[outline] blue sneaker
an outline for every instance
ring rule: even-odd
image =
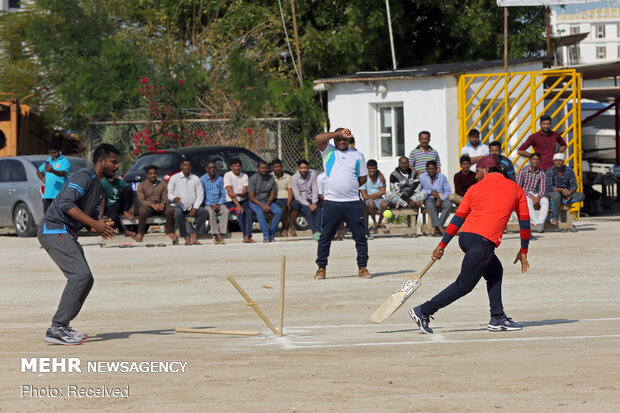
[[[495,317],[491,317],[490,321],[487,327],[488,330],[493,331],[501,331],[505,330],[510,331],[522,330],[523,326],[515,322],[509,317],[504,314],[500,319],[496,319]]]
[[[418,307],[411,308],[407,311],[413,320],[418,326],[421,331],[426,334],[432,334],[433,330],[429,326],[429,318],[433,318],[423,314],[420,306],[416,306]]]

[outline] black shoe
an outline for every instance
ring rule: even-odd
[[[413,320],[418,326],[421,331],[426,334],[432,334],[433,330],[429,326],[429,316],[424,315],[421,310],[420,306],[417,306],[408,310],[409,314]]]
[[[67,326],[69,327],[65,327],[77,338],[81,338],[84,339],[88,338],[88,337],[87,333],[79,332],[78,332],[71,327],[72,326]]]
[[[66,327],[62,326],[60,327],[49,327],[45,335],[44,341],[55,344],[66,345],[79,345],[84,342],[84,338],[80,337],[76,337],[70,329]]]
[[[509,317],[504,314],[500,319],[496,319],[495,317],[491,317],[490,321],[487,327],[488,330],[493,331],[513,331],[522,330],[523,326],[515,322]]]

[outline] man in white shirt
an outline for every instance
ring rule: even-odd
[[[351,231],[355,242],[357,253],[358,275],[363,278],[373,278],[366,267],[368,259],[368,251],[363,209],[359,199],[359,187],[367,182],[367,167],[364,157],[360,152],[349,148],[349,143],[352,136],[350,129],[339,128],[332,132],[328,132],[317,135],[315,139],[323,158],[326,180],[323,207],[323,228],[318,244],[316,261],[318,268],[314,279],[326,279],[326,269],[331,242],[338,228],[339,223],[344,220]],[[329,144],[330,139],[334,139],[334,145]]]
[[[470,171],[476,172],[476,163],[483,157],[489,154],[489,148],[487,145],[480,143],[480,132],[476,129],[471,129],[468,135],[469,139],[468,144],[461,149],[461,156],[467,154],[471,159]]]
[[[237,158],[231,161],[231,171],[226,172],[223,177],[225,189],[227,193],[226,198],[226,206],[230,211],[234,210],[237,216],[237,222],[243,234],[243,243],[252,243],[256,242],[252,238],[252,234],[253,212],[247,199],[249,178],[245,173],[241,172],[242,164],[241,160]]]
[[[185,159],[181,165],[181,172],[172,176],[168,184],[168,198],[174,205],[174,217],[176,226],[179,230],[180,236],[185,238],[185,245],[201,245],[197,239],[198,235],[206,233],[206,221],[209,213],[201,205],[204,199],[204,190],[199,177],[191,173],[191,161]],[[195,230],[190,237],[187,233],[186,222],[186,215],[196,219],[195,226]]]

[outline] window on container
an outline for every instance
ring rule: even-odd
[[[404,124],[403,109],[402,105],[391,105],[389,106],[383,106],[379,107],[379,152],[381,157],[396,157],[405,155],[404,134]]]

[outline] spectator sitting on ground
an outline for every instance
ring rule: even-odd
[[[175,231],[174,211],[173,207],[167,204],[168,198],[167,185],[162,181],[157,178],[157,167],[153,165],[145,167],[146,179],[138,184],[137,191],[137,196],[140,204],[139,211],[138,232],[136,236],[136,241],[142,242],[146,227],[146,222],[147,218],[153,215],[164,216],[166,220],[165,227],[165,232],[171,239],[174,245],[178,243],[178,237]]]
[[[424,203],[427,212],[431,219],[431,225],[442,235],[445,231],[443,227],[452,209],[452,204],[448,199],[451,192],[450,186],[446,177],[437,171],[437,165],[435,161],[428,161],[426,167],[426,172],[420,175],[420,179],[423,191],[427,194],[427,198]],[[441,215],[438,214],[438,208],[441,208]]]
[[[564,164],[565,155],[561,153],[557,153],[553,155],[553,167],[548,169],[545,176],[546,186],[546,196],[549,197],[552,204],[552,217],[550,221],[551,225],[557,225],[560,217],[561,204],[566,203],[569,207],[574,202],[580,202],[585,199],[585,195],[580,192],[576,192],[577,188],[576,178],[574,172],[570,166]]]
[[[466,155],[470,156],[470,170],[473,171],[474,175],[476,174],[476,163],[483,157],[489,154],[489,148],[487,145],[480,143],[480,132],[476,129],[471,129],[468,135],[469,140],[468,144],[461,149],[461,156]]]
[[[412,150],[409,156],[409,166],[415,171],[417,176],[425,172],[426,163],[431,160],[436,161],[438,173],[441,171],[441,164],[438,152],[430,146],[431,134],[427,131],[423,131],[419,133],[419,144],[416,148]]]
[[[541,158],[540,167],[544,172],[554,165],[553,156],[556,153],[556,148],[559,143],[560,146],[557,152],[561,153],[565,152],[567,145],[566,141],[561,136],[558,132],[551,130],[551,117],[548,115],[542,115],[540,119],[540,130],[529,136],[525,142],[518,147],[518,154],[525,157],[529,157],[529,153],[525,150],[531,146],[535,152],[539,154]]]
[[[226,200],[226,193],[223,178],[216,173],[216,163],[211,161],[206,164],[206,174],[201,177],[201,182],[204,192],[204,200],[205,208],[209,216],[209,220],[214,241],[214,244],[224,244],[223,235],[227,235],[227,230],[229,211],[225,204]],[[218,223],[217,217],[220,218]]]
[[[285,237],[297,235],[293,225],[298,215],[300,209],[300,205],[298,201],[294,199],[293,191],[291,185],[291,176],[288,174],[283,172],[283,165],[281,159],[276,159],[271,163],[275,180],[277,185],[277,193],[275,203],[281,207],[282,211],[282,227],[281,236]]]
[[[544,231],[544,223],[547,216],[549,205],[549,200],[545,197],[546,191],[546,179],[545,172],[539,168],[541,158],[538,153],[532,153],[529,157],[529,166],[524,166],[518,171],[517,176],[516,183],[524,189],[529,210],[529,214],[535,231],[540,233]],[[539,207],[538,212],[534,207]]]
[[[428,197],[422,190],[419,179],[415,173],[410,167],[409,160],[406,156],[399,157],[398,166],[391,174],[389,180],[389,189],[386,193],[386,199],[391,207],[396,209],[409,207],[413,209],[422,208],[424,200]]]
[[[374,226],[371,228],[371,232],[377,233],[379,227],[385,232],[389,229],[382,223],[383,217],[383,212],[389,207],[388,203],[384,198],[386,191],[386,184],[385,179],[378,170],[377,160],[371,159],[367,161],[368,178],[365,184],[360,187],[360,191],[362,198],[366,204]],[[378,222],[376,216],[379,212],[379,219]]]
[[[44,184],[45,188],[42,196],[43,202],[43,211],[45,213],[68,179],[70,164],[69,160],[64,157],[61,151],[61,143],[53,141],[48,144],[49,157],[37,170],[37,176]]]
[[[461,171],[455,174],[453,179],[455,187],[455,193],[451,193],[448,199],[456,205],[460,204],[468,188],[477,183],[476,177],[476,173],[471,171],[471,158],[467,155],[462,155],[460,158]]]
[[[128,219],[134,219],[134,195],[130,185],[123,180],[115,177],[111,178],[105,178],[101,181],[105,191],[105,206],[103,214],[113,220],[116,228],[119,232],[136,240],[136,233],[125,228],[121,221],[121,215]]]
[[[248,189],[248,194],[250,202],[250,206],[257,217],[263,236],[263,243],[275,242],[275,234],[282,215],[282,208],[275,202],[277,190],[277,186],[273,175],[269,174],[269,168],[267,163],[263,161],[259,161],[257,167],[257,173],[253,175],[249,178]],[[272,213],[271,223],[268,225],[266,214]]]
[[[247,175],[241,171],[242,163],[240,159],[236,158],[231,161],[231,170],[225,173],[223,179],[225,188],[227,192],[226,199],[226,206],[230,211],[233,207],[237,216],[237,222],[242,232],[244,243],[254,243],[252,236],[253,212],[250,206],[249,200],[247,199],[248,185],[249,180]]]
[[[516,181],[516,176],[514,166],[510,159],[501,154],[501,142],[497,141],[494,141],[489,144],[489,154],[495,157],[498,161],[499,166],[500,166],[505,177],[513,181]]]
[[[319,195],[317,178],[316,174],[309,170],[308,161],[302,159],[297,162],[298,170],[291,179],[292,191],[296,200],[301,206],[301,211],[305,218],[313,234],[313,239],[318,241],[321,234],[320,230],[321,226],[321,214],[322,208],[319,202]]]
[[[185,238],[185,245],[199,245],[198,236],[205,233],[208,214],[205,208],[201,206],[204,200],[204,190],[199,177],[191,173],[191,161],[186,159],[181,164],[181,171],[170,178],[168,186],[168,198],[174,205],[174,217],[176,225],[179,230],[180,236]],[[195,219],[195,229],[192,234],[188,237],[186,222],[186,215]]]

